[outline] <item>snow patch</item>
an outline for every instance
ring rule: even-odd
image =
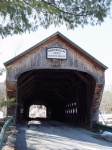
[[[112,133],[107,131],[104,131],[101,135],[101,137],[110,142],[112,142]]]

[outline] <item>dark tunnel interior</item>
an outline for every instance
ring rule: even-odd
[[[31,105],[44,105],[46,108],[47,112],[47,118],[48,118],[59,121],[63,121],[76,124],[81,124],[84,126],[89,126],[90,124],[90,114],[93,98],[95,86],[96,83],[94,78],[90,75],[87,73],[79,71],[73,70],[50,69],[39,69],[37,70],[33,70],[23,73],[18,77],[17,84],[17,92],[18,90],[17,101],[18,105],[16,109],[16,123],[18,123],[23,120],[28,120],[29,118],[29,109]]]

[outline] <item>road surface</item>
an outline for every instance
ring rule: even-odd
[[[29,126],[27,122],[17,127],[16,144],[16,149],[19,150],[112,150],[112,143],[104,140],[104,139],[101,138],[99,134],[94,133],[82,128],[69,126],[68,124],[58,122],[54,121],[46,121],[42,120],[44,121],[31,121]]]

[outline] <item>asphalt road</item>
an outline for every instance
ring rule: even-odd
[[[19,150],[112,150],[112,142],[105,141],[105,140],[100,137],[100,135],[87,130],[82,128],[73,127],[68,125],[67,124],[54,121],[31,121],[28,126],[28,123],[25,123],[17,127],[16,140],[16,149]]]

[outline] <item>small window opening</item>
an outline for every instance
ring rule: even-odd
[[[31,105],[29,109],[29,117],[32,118],[46,118],[46,107],[43,105]]]

